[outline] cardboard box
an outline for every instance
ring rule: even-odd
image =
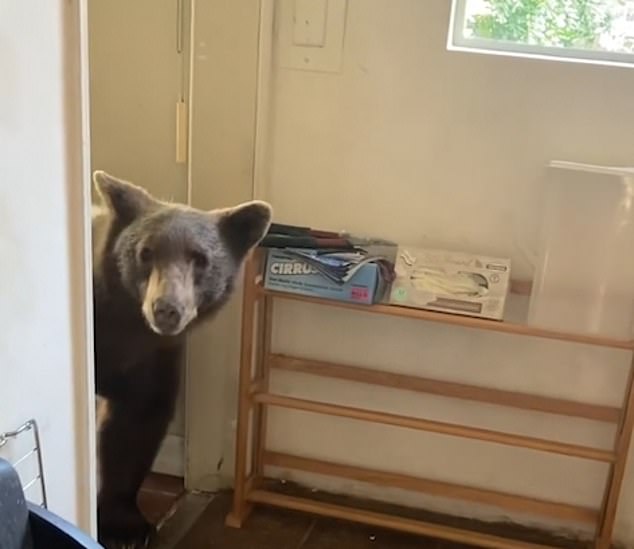
[[[439,250],[400,246],[398,252],[395,265],[396,277],[390,293],[390,304],[498,320],[503,318],[504,308],[510,285],[511,264],[509,259],[505,259]]]
[[[343,301],[364,304],[373,304],[383,299],[386,289],[386,284],[376,263],[363,265],[355,275],[347,282],[343,284],[338,284],[328,279],[311,266],[304,262],[285,253],[283,249],[269,249],[267,253],[264,286],[267,289],[319,298]]]

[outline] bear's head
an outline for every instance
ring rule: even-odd
[[[244,259],[265,235],[271,223],[272,209],[267,203],[258,201],[247,202],[232,208],[204,211],[177,204],[159,201],[141,188],[98,170],[93,177],[95,185],[110,218],[111,233],[113,240],[109,248],[122,286],[137,303],[149,327],[158,334],[168,336],[180,334],[194,319],[215,311],[228,299]]]

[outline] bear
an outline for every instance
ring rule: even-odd
[[[95,171],[92,179],[101,203],[92,206],[95,387],[97,400],[98,511],[98,540],[108,549],[146,547],[155,530],[142,515],[137,505],[138,492],[154,461],[173,415],[179,387],[180,358],[186,333],[199,322],[216,314],[231,296],[244,260],[266,234],[271,224],[272,208],[266,202],[250,201],[232,208],[204,211],[181,204],[160,201],[142,188],[102,171]]]

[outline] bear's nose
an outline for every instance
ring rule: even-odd
[[[153,305],[153,314],[156,325],[163,333],[173,333],[178,327],[181,320],[181,308],[178,303],[168,298],[158,298]]]

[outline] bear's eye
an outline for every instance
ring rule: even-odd
[[[191,260],[196,268],[200,270],[205,269],[208,265],[208,261],[207,257],[203,254],[199,252],[191,252]]]
[[[153,256],[152,251],[151,249],[147,247],[143,247],[140,252],[139,257],[141,262],[146,264],[150,262],[151,261]]]

